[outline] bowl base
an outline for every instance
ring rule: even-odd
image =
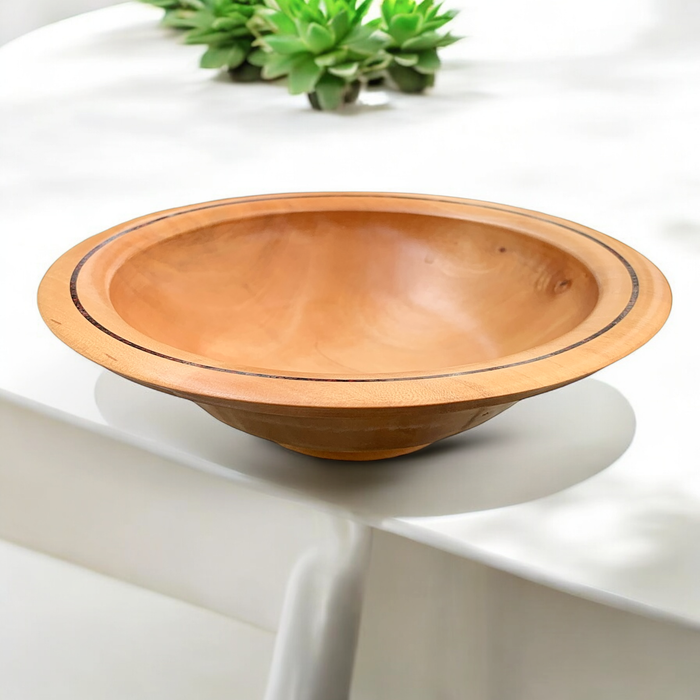
[[[277,443],[285,448],[306,455],[324,459],[347,461],[370,461],[387,459],[404,455],[420,450],[428,446],[428,444],[396,449],[373,450],[359,451],[328,451],[309,449],[282,443]]]

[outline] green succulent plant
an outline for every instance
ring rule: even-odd
[[[189,29],[193,27],[192,21],[197,12],[211,4],[212,0],[141,0],[141,2],[163,9],[164,13],[162,24],[165,26],[178,29]]]
[[[206,6],[200,8],[191,19],[192,27],[184,41],[189,44],[202,44],[208,47],[200,61],[201,68],[226,68],[234,79],[245,82],[257,80],[261,78],[261,66],[252,64],[248,59],[254,51],[253,42],[266,31],[264,24],[258,21],[256,13],[262,6],[258,0],[208,0]]]
[[[390,59],[383,49],[389,39],[380,31],[381,18],[362,23],[373,0],[364,0],[358,5],[358,0],[267,0],[268,8],[260,12],[261,21],[266,22],[272,33],[260,37],[256,43],[263,49],[252,56],[251,60],[263,66],[263,76],[270,79],[287,76],[289,92],[293,94],[307,93],[314,109],[333,110],[357,98],[362,81],[381,72],[389,63]]]
[[[381,5],[382,27],[391,39],[386,49],[392,58],[388,70],[389,74],[401,91],[412,93],[419,93],[434,84],[435,74],[441,65],[437,50],[461,39],[448,33],[442,35],[436,31],[452,20],[459,13],[451,9],[440,14],[441,4],[436,4],[431,0],[424,0],[418,4],[415,0],[383,0]]]

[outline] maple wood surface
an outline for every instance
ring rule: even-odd
[[[661,328],[670,310],[671,292],[663,276],[648,260],[620,242],[576,224],[534,212],[467,200],[413,195],[321,193],[234,199],[171,210],[132,221],[85,241],[61,257],[44,278],[39,294],[40,308],[49,327],[77,351],[119,374],[149,386],[194,400],[214,416],[235,427],[312,455],[349,459],[373,459],[403,454],[482,423],[518,400],[580,379],[635,350]]]

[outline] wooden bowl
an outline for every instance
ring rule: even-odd
[[[58,337],[87,358],[133,381],[192,400],[224,423],[305,454],[333,459],[368,460],[402,455],[483,423],[520,400],[576,381],[631,353],[658,332],[669,314],[672,294],[664,277],[645,257],[610,237],[562,219],[507,206],[446,197],[371,193],[312,193],[250,197],[189,206],[145,216],[92,237],[64,254],[48,271],[39,289],[39,306],[45,322]]]

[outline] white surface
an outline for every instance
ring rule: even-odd
[[[147,452],[110,436],[109,428],[98,432],[88,431],[0,399],[0,537],[234,618],[272,632],[277,629],[287,581],[299,558],[327,537],[329,519],[311,509],[255,491],[204,471],[206,464],[182,464]]]
[[[262,698],[275,637],[270,633],[217,614],[142,589],[21,548],[0,540],[0,696],[4,700],[217,700]]]
[[[700,694],[700,632],[612,610],[388,534],[378,532],[374,540],[352,700],[562,700],[695,700]],[[273,634],[0,541],[0,698],[10,700],[262,700],[272,647]]]
[[[648,346],[597,376],[621,391],[633,407],[638,429],[629,450],[611,467],[583,483],[535,502],[479,513],[401,517],[389,511],[379,521],[384,528],[616,604],[638,604],[700,624],[700,476],[694,450],[700,379],[694,373],[698,294],[695,282],[700,246],[698,146],[700,54],[694,42],[700,25],[696,4],[686,0],[635,3],[634,18],[623,0],[587,5],[576,25],[597,31],[573,32],[570,14],[560,20],[577,42],[562,42],[553,1],[536,5],[551,21],[545,34],[537,13],[518,19],[518,43],[500,30],[519,2],[505,0],[464,9],[459,30],[477,37],[449,48],[437,89],[430,97],[382,96],[350,116],[309,112],[305,100],[270,85],[233,86],[197,69],[198,48],[180,46],[156,25],[158,11],[135,5],[121,6],[47,27],[0,50],[0,224],[5,236],[0,268],[0,325],[6,337],[0,350],[0,387],[81,418],[103,424],[93,393],[101,370],[60,344],[43,325],[35,308],[35,291],[44,269],[70,245],[121,220],[170,206],[237,195],[292,190],[376,190],[429,192],[499,201],[564,216],[616,236],[649,256],[670,277],[676,305],[667,326]]]
[[[380,532],[375,535],[360,641],[353,700],[601,700],[696,700],[700,695],[700,631],[601,606],[410,541]]]

